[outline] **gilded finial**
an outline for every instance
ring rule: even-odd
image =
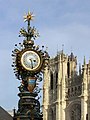
[[[20,38],[22,36],[27,38],[27,40],[31,40],[33,37],[34,41],[38,36],[39,38],[39,34],[35,27],[31,27],[30,25],[30,21],[33,20],[34,15],[32,15],[34,14],[29,11],[24,17],[24,21],[26,22],[27,21],[28,22],[27,29],[27,30],[23,28],[22,27],[19,33]]]
[[[26,21],[30,21],[33,20],[34,15],[32,15],[34,14],[29,11],[28,14],[25,15],[24,18],[25,23]]]

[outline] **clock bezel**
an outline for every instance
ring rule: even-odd
[[[20,62],[23,69],[31,72],[37,72],[41,70],[43,62],[43,60],[42,56],[39,51],[38,51],[31,49],[26,49],[22,51],[20,57]],[[40,60],[38,67],[37,67],[34,69],[29,69],[25,67],[24,66],[21,61],[23,54],[24,54],[28,51],[31,51],[36,54],[37,54]]]

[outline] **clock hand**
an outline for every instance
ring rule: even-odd
[[[31,62],[31,67],[33,70],[33,63],[37,62],[36,61],[36,60],[29,59]]]
[[[28,59],[31,61],[31,67],[33,70],[33,63],[32,59]]]

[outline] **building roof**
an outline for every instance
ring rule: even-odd
[[[13,120],[12,116],[5,110],[0,106],[0,120]]]

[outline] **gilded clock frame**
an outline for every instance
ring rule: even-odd
[[[44,60],[43,57],[40,52],[33,49],[27,48],[29,49],[24,49],[19,53],[18,54],[16,60],[18,67],[18,68],[21,72],[22,70],[25,71],[34,72],[35,73],[40,72],[41,68],[42,70]],[[36,53],[39,57],[40,59],[40,65],[35,69],[29,70],[25,69],[25,66],[24,68],[21,62],[22,55],[27,51],[32,51]]]

